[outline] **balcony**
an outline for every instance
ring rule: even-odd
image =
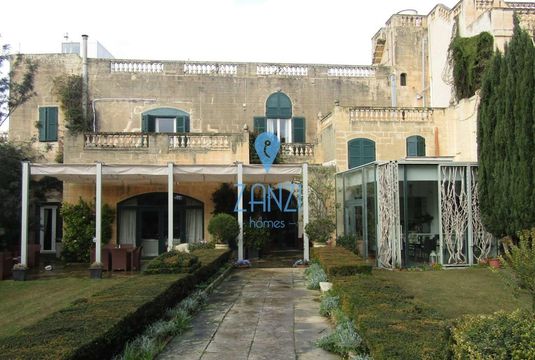
[[[306,143],[281,143],[281,157],[284,163],[289,163],[314,162],[314,144]]]
[[[65,163],[89,163],[100,161],[110,164],[138,164],[142,163],[161,164],[172,162],[187,164],[211,164],[232,163],[236,161],[248,162],[249,154],[249,133],[244,131],[243,133],[216,134],[208,133],[151,133],[129,132],[109,132],[87,133],[75,136],[66,136],[65,140],[64,159]]]

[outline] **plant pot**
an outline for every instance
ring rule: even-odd
[[[89,269],[90,273],[90,278],[93,279],[102,279],[102,275],[103,269],[101,268],[91,268]]]
[[[319,283],[321,292],[326,292],[332,289],[333,284],[330,282],[321,282]]]
[[[215,245],[215,249],[226,250],[230,249],[228,244],[222,244],[216,243]]]
[[[27,275],[26,277],[27,270],[25,269],[14,269],[12,270],[13,280],[16,281],[24,281],[27,279]]]
[[[488,265],[493,268],[497,269],[501,268],[501,264],[500,259],[495,258],[493,259],[488,259]]]

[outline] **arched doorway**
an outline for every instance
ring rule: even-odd
[[[168,223],[168,212],[167,193],[156,192],[138,195],[120,202],[117,207],[118,231],[117,238],[119,244],[133,244],[137,246],[143,246],[143,256],[156,256],[166,251],[167,247]],[[204,227],[203,221],[204,207],[203,203],[193,198],[175,192],[173,208],[173,244],[184,243],[191,243],[201,241],[204,237],[203,231]]]

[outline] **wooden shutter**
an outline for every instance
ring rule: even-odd
[[[46,122],[47,112],[45,107],[40,107],[39,110],[39,128],[38,126],[39,132],[39,141],[46,141]]]
[[[305,118],[301,117],[296,117],[292,119],[293,132],[292,137],[292,141],[295,143],[305,143],[306,134],[305,129],[306,131],[305,122]]]
[[[420,156],[426,156],[425,142],[425,138],[421,137],[418,137],[417,146],[417,155]]]
[[[348,142],[348,165],[349,169],[356,167],[375,161],[375,144],[372,140],[366,139],[356,139]]]
[[[190,118],[189,116],[185,116],[184,131],[185,132],[189,133],[190,131]]]
[[[46,133],[46,140],[49,141],[57,141],[58,139],[58,108],[56,107],[48,107],[47,110]]]
[[[176,121],[176,131],[177,133],[181,133],[185,132],[185,120],[184,116],[177,116]]]
[[[147,115],[143,115],[142,118],[142,127],[141,125],[142,132],[148,132],[149,124],[149,116]]]
[[[259,134],[265,132],[266,130],[266,118],[264,117],[254,117],[254,132],[255,134]]]

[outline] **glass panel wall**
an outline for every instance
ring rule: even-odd
[[[375,164],[364,168],[366,179],[366,200],[365,204],[366,210],[366,219],[367,231],[366,242],[367,258],[375,259],[377,255],[377,219],[376,200],[377,196],[376,189],[376,169]]]

